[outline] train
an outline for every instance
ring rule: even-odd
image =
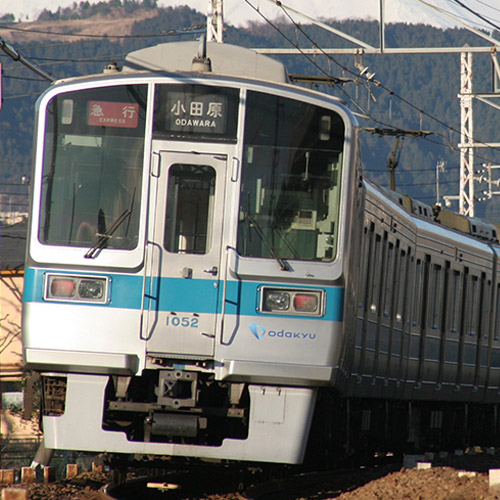
[[[122,69],[110,64],[102,74],[63,79],[51,85],[36,102],[34,157],[23,304],[23,354],[26,368],[41,375],[41,416],[45,448],[96,452],[131,457],[298,464],[313,456],[325,461],[358,453],[426,446],[453,446],[460,440],[492,443],[497,435],[500,382],[500,284],[498,228],[493,224],[461,216],[375,185],[364,177],[360,156],[357,118],[339,98],[291,84],[285,65],[256,51],[232,45],[192,41],[166,43],[128,53]]]

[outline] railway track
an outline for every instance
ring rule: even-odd
[[[143,477],[128,481],[118,487],[108,486],[105,490],[107,495],[116,500],[130,500],[140,498],[144,500],[212,500],[288,500],[308,498],[333,498],[344,492],[350,491],[368,482],[386,475],[400,468],[400,463],[377,466],[291,474],[263,481],[258,480],[250,485],[241,482],[245,473],[249,477],[253,471],[242,471],[228,470],[222,473],[214,473],[214,471],[175,473],[161,477]]]
[[[173,464],[174,469],[158,474],[159,469],[137,469],[135,477],[129,472],[127,481],[118,486],[108,485],[114,475],[109,472],[85,472],[73,479],[47,484],[17,485],[28,490],[28,499],[33,500],[137,500],[306,500],[329,500],[337,497],[353,499],[379,498],[365,492],[384,492],[382,498],[399,498],[400,488],[421,492],[420,500],[433,500],[444,497],[452,490],[462,494],[456,498],[482,498],[486,500],[499,500],[495,493],[488,490],[488,468],[500,468],[500,455],[483,451],[478,453],[449,454],[445,462],[436,456],[431,470],[405,469],[400,461],[394,459],[391,464],[383,461],[359,467],[344,468],[328,471],[317,471],[297,473],[297,469],[275,469],[265,479],[263,468],[225,467],[220,464],[200,466],[189,465],[181,467]],[[446,492],[445,496],[439,496],[438,492]],[[141,478],[137,474],[144,474]]]
[[[360,489],[374,487],[378,482],[395,491],[402,484],[416,484],[417,491],[421,483],[428,493],[432,488],[432,482],[445,489],[475,488],[478,493],[487,487],[488,469],[500,467],[500,455],[483,452],[476,453],[449,454],[444,458],[435,457],[432,469],[419,471],[415,468],[406,469],[396,457],[380,458],[361,466],[324,471],[294,472],[276,468],[266,480],[262,470],[228,468],[224,471],[218,471],[217,467],[206,469],[201,468],[173,472],[164,476],[144,477],[124,484],[117,489],[109,488],[107,492],[114,500],[130,500],[140,498],[144,500],[300,500],[308,499],[323,500],[336,498],[345,493]],[[459,476],[459,471],[474,471],[473,475]],[[389,495],[383,498],[395,498]],[[489,500],[490,496],[483,496]],[[429,497],[423,496],[423,500]]]
[[[109,485],[104,488],[105,493],[116,500],[130,500],[139,498],[146,500],[167,499],[172,500],[211,498],[209,497],[217,494],[217,498],[238,499],[243,498],[239,493],[244,484],[243,475],[247,475],[247,471],[239,468],[221,468],[217,466],[199,467],[195,466],[188,469],[172,470],[164,473],[144,476],[130,479],[119,485]]]
[[[15,468],[29,464],[33,458],[40,444],[40,441],[36,439],[8,439],[0,442],[0,469]]]

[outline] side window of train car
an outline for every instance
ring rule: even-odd
[[[448,291],[447,295],[448,299],[447,318],[447,331],[454,334],[458,333],[459,329],[462,306],[462,280],[461,273],[457,270],[452,270],[450,274],[449,281]]]
[[[479,322],[479,332],[482,339],[487,339],[489,335],[489,328],[490,330],[489,320],[491,312],[491,302],[490,298],[491,296],[492,284],[491,280],[487,279],[486,275],[482,272],[481,279],[482,285],[480,301]]]
[[[500,368],[500,284],[495,287],[496,289],[495,310],[493,315],[494,319],[494,324],[493,337],[490,351],[491,355],[490,365],[492,369],[499,370]]]
[[[429,306],[428,325],[431,330],[441,330],[441,318],[444,306],[443,301],[443,269],[441,265],[433,264],[431,271],[431,277],[429,299]]]
[[[369,313],[377,314],[379,310],[379,305],[382,282],[381,278],[382,272],[382,259],[383,255],[382,238],[380,234],[375,234],[375,235],[371,265],[372,272],[369,278],[370,287],[369,292]]]
[[[495,319],[494,338],[493,340],[497,342],[500,341],[500,283],[498,286],[497,284],[496,298]],[[498,366],[500,367],[500,362]]]
[[[423,288],[423,265],[422,261],[419,257],[416,262],[415,274],[414,291],[413,303],[412,314],[412,327],[419,327],[421,323],[422,300]]]
[[[363,230],[361,243],[362,247],[360,267],[358,267],[357,288],[358,309],[360,312],[364,311],[366,299],[366,289],[367,281],[366,277],[369,271],[369,266],[370,244],[373,233],[374,224],[370,223],[369,225],[365,225]]]
[[[392,318],[393,298],[394,293],[398,291],[394,281],[395,263],[395,255],[396,253],[394,245],[392,242],[388,242],[387,250],[386,263],[385,270],[386,268],[385,277],[384,295],[383,304],[383,314],[385,318]]]
[[[459,360],[459,336],[461,329],[462,316],[464,293],[464,278],[465,274],[458,270],[451,269],[449,273],[447,297],[446,324],[445,328],[446,332],[446,336],[444,358],[445,363],[456,364]]]
[[[358,310],[365,312],[369,298],[367,295],[368,294],[370,277],[373,271],[373,243],[375,236],[375,224],[366,219],[363,234],[361,263],[358,276]]]
[[[405,305],[405,298],[407,294],[409,253],[410,249],[409,248],[407,253],[404,249],[401,248],[397,268],[397,281],[398,281],[396,302],[395,307],[395,320],[399,323],[404,323]]]
[[[467,294],[466,298],[465,325],[466,325],[465,332],[470,336],[474,336],[477,332],[479,308],[478,304],[479,294],[479,281],[478,277],[474,275],[470,275],[466,294]]]
[[[491,323],[493,320],[493,316],[491,313],[491,303],[492,283],[490,279],[487,279],[485,273],[482,274],[483,288],[480,308],[479,319],[480,323],[479,327],[480,347],[480,365],[484,367],[487,366],[488,360],[489,342]]]
[[[278,96],[249,91],[247,95],[242,173],[237,248],[240,255],[251,257],[273,258],[320,261],[330,261],[336,258],[340,202],[341,175],[344,141],[344,123],[340,116],[333,111],[302,102]]]

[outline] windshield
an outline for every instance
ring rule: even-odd
[[[250,91],[247,96],[244,154],[238,233],[238,251],[242,256],[276,258],[285,269],[282,259],[329,261],[335,258],[337,245],[341,171],[344,134],[343,120],[335,112],[298,101]]]
[[[48,106],[45,141],[39,238],[44,244],[87,247],[131,249],[137,247],[143,162],[146,87],[137,85],[101,88],[65,93],[54,97]]]

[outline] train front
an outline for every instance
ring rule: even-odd
[[[64,81],[51,87],[38,101],[35,164],[32,182],[32,212],[26,268],[23,322],[24,353],[27,367],[42,373],[43,427],[46,448],[293,463],[302,461],[315,403],[317,388],[333,383],[339,364],[345,282],[345,264],[354,170],[355,127],[349,113],[334,100],[283,84],[198,73],[127,73]]]

